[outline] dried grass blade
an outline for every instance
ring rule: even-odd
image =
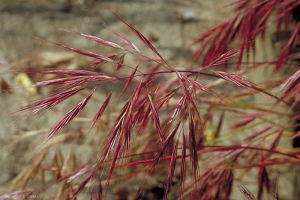
[[[226,181],[224,181],[225,192],[225,196],[226,198],[231,196],[233,183],[234,183],[234,174],[232,169],[228,171],[230,172],[228,173],[227,174]]]
[[[79,86],[84,83],[95,82],[100,83],[102,80],[103,82],[108,81],[117,80],[118,78],[105,75],[98,73],[94,75],[78,76],[76,76],[64,78],[57,79],[39,82],[34,85],[36,87],[40,87],[44,86],[55,85],[59,84],[59,90],[66,90],[71,88],[75,88]]]
[[[255,84],[251,82],[236,74],[232,74],[220,71],[215,71],[215,73],[226,80],[231,82],[239,86],[243,87],[247,87],[252,88]]]
[[[198,161],[197,146],[195,137],[195,133],[194,129],[195,127],[193,118],[191,114],[189,116],[189,142],[190,158],[192,169],[195,180],[198,173]]]
[[[221,130],[224,120],[225,112],[223,111],[220,117],[217,128],[215,134],[215,138],[218,138],[220,136]]]
[[[269,193],[271,189],[271,188],[269,176],[265,167],[264,166],[260,166],[262,167],[259,167],[258,174],[258,188],[257,199],[260,200],[262,199],[263,191],[264,187],[266,188]],[[264,162],[264,158],[262,155],[260,160],[262,164]]]
[[[80,191],[82,191],[85,187],[88,182],[94,177],[94,173],[89,174],[83,181],[82,180],[76,189],[72,191],[72,195],[70,199],[76,199],[76,198]]]
[[[117,44],[109,41],[107,41],[98,37],[83,33],[80,33],[82,32],[67,29],[63,29],[67,32],[77,35],[82,36],[89,39],[94,41],[100,44],[102,44],[109,47],[120,49],[124,50],[124,48]]]
[[[89,66],[93,68],[98,67],[107,63],[107,61],[99,58],[98,58],[94,59],[94,60],[90,62]],[[116,54],[108,54],[104,56],[110,59],[112,59],[116,57],[118,55]],[[117,63],[119,62],[114,62]]]
[[[162,64],[161,63],[157,63],[153,65],[148,68],[145,72],[145,74],[150,74],[156,72],[157,72],[161,65],[162,67]]]
[[[138,36],[143,43],[147,46],[158,56],[164,61],[163,57],[159,54],[159,53],[153,46],[149,40],[148,42],[148,39],[141,34],[133,25],[129,23],[125,20],[119,15],[116,13],[114,13],[118,19],[122,21],[125,25],[129,27],[132,32]]]
[[[256,200],[253,194],[245,187],[241,185],[239,185],[238,188],[245,197],[249,200]]]
[[[65,180],[68,182],[66,183],[71,183],[71,182],[85,174],[91,170],[96,166],[94,165],[87,165],[89,166],[84,165],[80,167],[80,168],[68,175],[66,175],[60,178],[58,181],[62,181]]]
[[[16,70],[17,73],[35,74],[47,74],[64,75],[77,76],[94,75],[98,75],[99,73],[97,72],[82,70],[63,69],[62,70],[58,69],[53,69],[55,70]]]
[[[179,121],[168,136],[162,143],[160,148],[151,166],[152,171],[158,163],[159,163],[163,156],[164,154],[165,156],[166,152],[172,148],[172,143],[174,136],[176,133],[181,123],[181,121]]]
[[[174,147],[171,158],[170,162],[169,167],[167,178],[165,185],[164,200],[167,200],[168,192],[169,194],[172,185],[174,173],[176,165],[177,155],[178,145],[178,141],[177,141]]]
[[[8,189],[8,191],[14,191],[20,188],[24,188],[28,183],[29,182],[31,177],[37,174],[37,172],[40,168],[48,153],[48,151],[44,151],[44,150],[38,153],[41,153],[36,157],[34,159],[31,164],[25,167],[24,168],[12,181],[10,181]]]
[[[34,190],[24,190],[22,191],[16,191],[11,193],[5,194],[0,196],[0,199],[16,199],[16,196],[17,198],[22,197],[22,199],[27,199],[31,197],[31,196],[34,192]]]
[[[71,110],[62,118],[58,121],[56,123],[45,136],[42,142],[44,143],[45,142],[52,138],[55,134],[65,127],[68,123],[74,119],[85,106],[88,102],[92,96],[96,89],[96,88],[97,87],[93,88],[88,96],[82,101],[78,104]]]
[[[180,86],[176,88],[166,94],[160,98],[158,99],[157,103],[156,108],[159,109],[168,101],[174,96],[180,87]]]
[[[196,81],[191,79],[184,75],[181,75],[184,80],[189,82],[193,87],[193,88],[197,88],[201,91],[205,92],[211,95],[220,100],[224,101],[224,98],[219,95],[213,91],[206,87],[200,83]]]
[[[163,140],[163,135],[160,123],[160,120],[156,109],[153,102],[152,98],[148,93],[148,99],[150,103],[151,113],[152,116],[155,123],[158,135],[161,141]]]
[[[127,54],[123,54],[120,58],[118,63],[116,64],[115,69],[117,71],[119,71],[123,65],[125,56]]]
[[[227,24],[229,22],[223,22],[211,28],[202,34],[201,35],[200,37],[196,39],[194,43],[199,43],[201,42],[208,37],[209,37],[218,30],[222,30]]]
[[[280,130],[272,144],[270,148],[270,150],[267,156],[265,157],[269,157],[272,153],[273,149],[274,151],[278,145],[280,140],[283,133],[283,130]],[[278,132],[277,130],[276,132]]]
[[[65,78],[62,78],[50,80],[38,82],[32,86],[36,87],[40,87],[47,86],[51,85],[62,84],[67,81],[71,81],[79,78],[76,77],[69,77]]]
[[[173,121],[174,118],[178,116],[178,115],[181,111],[186,102],[186,97],[184,96],[182,97],[181,97],[176,106],[176,108],[175,108],[171,117],[170,122]]]
[[[243,117],[244,119],[236,123],[234,126],[236,128],[240,127],[245,126],[253,121],[258,118],[262,116],[264,114],[258,113],[256,114],[252,114],[244,116]]]
[[[285,82],[280,85],[279,90],[283,90],[283,89],[287,88],[283,95],[282,95],[278,101],[283,100],[288,97],[291,97],[296,96],[300,97],[300,85],[299,87],[300,79],[300,69],[299,69],[285,81]]]
[[[114,31],[106,25],[104,23],[104,27],[108,28],[111,32],[115,35],[122,41],[131,48],[135,50],[139,53],[141,54],[142,53],[136,46],[136,45],[124,37]]]
[[[46,40],[47,42],[63,48],[70,51],[80,54],[85,56],[94,58],[106,61],[108,62],[117,63],[117,62],[113,60],[108,57],[97,54],[86,50],[78,49],[71,47],[61,44],[55,42],[51,42]]]
[[[128,80],[125,85],[122,91],[121,96],[123,96],[126,91],[128,87],[131,83],[136,73],[138,68],[140,65],[140,63],[139,63],[132,72],[129,77]]]
[[[180,174],[179,191],[179,195],[180,199],[182,199],[182,195],[184,190],[184,183],[186,171],[186,141],[184,132],[182,132],[182,143],[181,160]]]
[[[228,61],[238,55],[239,55],[240,50],[238,49],[234,49],[232,50],[231,50],[225,53],[218,57],[218,58],[208,65],[208,67],[209,67],[222,64],[226,63]]]
[[[111,176],[112,178],[112,174],[115,168],[116,164],[119,154],[119,153],[121,149],[121,141],[118,141],[117,148],[116,146],[113,158],[110,162],[110,167],[108,173],[107,179],[106,180],[106,184],[103,196],[103,198],[105,198],[109,187]]]
[[[130,103],[131,102],[127,102],[123,107],[120,112],[118,117],[115,122],[113,126],[105,140],[105,142],[100,155],[100,156],[97,164],[100,168],[105,160],[106,160],[110,153],[112,151],[116,144],[116,142],[120,136],[120,133],[122,129],[122,127],[124,123],[125,117],[129,115]]]
[[[253,31],[254,36],[255,35],[259,34],[260,31],[264,32],[266,25],[265,27],[267,20],[270,16],[273,10],[274,10],[274,6],[276,5],[276,1],[271,1],[267,3],[265,3],[267,4],[256,13],[257,16],[261,16],[259,21],[256,25]],[[262,34],[264,34],[263,32]]]
[[[80,87],[75,89],[66,91],[44,99],[39,100],[22,108],[21,111],[28,110],[32,110],[31,113],[33,114],[37,114],[42,112],[52,107],[65,100],[81,91],[87,87]]]
[[[110,94],[103,103],[102,105],[94,117],[92,121],[92,123],[89,128],[89,133],[90,131],[100,119],[105,110],[109,103],[112,95],[112,93],[110,93]]]
[[[194,62],[197,62],[199,60],[203,53],[210,41],[208,41],[210,40],[206,41],[201,45],[202,46],[190,55],[190,58],[193,58]]]
[[[138,108],[136,107],[142,107],[144,99],[143,100],[143,96],[145,95],[141,94],[142,88],[143,90],[142,85],[143,81],[141,79],[140,81],[136,87],[134,89],[133,93],[130,98],[130,99],[127,104],[128,104],[128,107],[125,114],[126,114],[124,124],[128,125],[127,124],[129,123],[132,124],[136,123],[138,119],[137,116],[134,111]],[[137,106],[138,105],[139,105],[141,106]]]
[[[142,85],[143,89],[145,87],[147,87],[156,80],[159,76],[160,75],[156,75],[152,76],[148,78],[144,81],[143,81]]]
[[[192,88],[190,86],[189,89],[186,88],[183,82],[182,77],[180,74],[178,77],[178,81],[180,85],[181,88],[183,89],[185,96],[189,101],[191,103],[194,110],[197,114],[199,118],[200,119],[201,119],[200,114],[198,111],[197,107],[194,101],[192,96],[190,94],[190,90],[188,90]]]
[[[287,56],[290,52],[293,48],[294,49],[297,44],[299,36],[300,28],[300,22],[298,22],[290,39],[288,43],[284,48],[281,53],[276,64],[276,71],[278,71],[284,63],[285,63],[288,56]]]
[[[253,141],[253,139],[267,131],[271,129],[272,127],[273,126],[269,126],[264,128],[263,129],[256,132],[246,138],[245,139],[245,140],[252,141]]]

